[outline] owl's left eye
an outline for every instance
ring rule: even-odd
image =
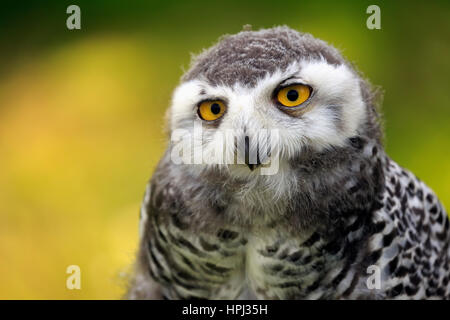
[[[311,87],[301,84],[294,84],[296,85],[291,85],[281,88],[276,94],[276,98],[278,102],[282,105],[286,107],[293,107],[298,106],[306,101],[310,97],[311,93]]]
[[[220,100],[212,100],[210,101],[204,101],[199,104],[198,109],[198,113],[201,119],[205,120],[206,121],[211,121],[216,120],[223,116],[224,113],[226,108],[224,103]]]

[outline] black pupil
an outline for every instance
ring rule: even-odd
[[[213,103],[211,106],[211,112],[216,115],[219,114],[221,109],[219,104],[217,103]]]
[[[288,100],[292,101],[296,101],[297,100],[299,95],[297,90],[290,90],[287,92],[287,96]]]

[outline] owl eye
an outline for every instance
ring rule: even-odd
[[[310,97],[311,93],[311,89],[309,86],[301,84],[296,84],[294,85],[287,86],[280,89],[279,90],[276,95],[277,101],[286,107],[294,107],[299,105],[306,101]]]
[[[205,101],[201,102],[198,108],[198,113],[201,119],[205,120],[206,121],[211,121],[216,120],[223,116],[224,113],[226,108],[224,103],[222,101],[218,100],[214,100],[210,101]]]

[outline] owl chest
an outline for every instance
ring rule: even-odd
[[[251,236],[247,244],[245,265],[246,283],[250,292],[257,298],[262,299],[283,299],[304,298],[308,296],[310,287],[322,276],[320,270],[322,270],[325,262],[322,256],[311,247],[304,245],[304,240],[310,236],[310,232],[306,235],[297,237],[287,236],[281,232],[268,232],[267,236]]]
[[[190,234],[185,236],[184,246],[172,249],[173,262],[171,273],[176,276],[181,273],[186,279],[176,285],[180,287],[178,291],[189,297],[202,297],[212,299],[229,299],[244,298],[273,299],[288,298],[300,293],[298,289],[310,285],[317,279],[317,274],[312,269],[319,266],[320,261],[311,257],[309,248],[302,248],[300,239],[283,236],[280,232],[268,231],[264,236],[256,235],[229,229],[223,229],[215,236]],[[185,247],[188,241],[192,246]]]

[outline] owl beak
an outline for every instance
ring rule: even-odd
[[[257,159],[256,164],[254,163],[250,163],[250,144],[249,137],[247,136],[245,136],[245,163],[249,168],[252,171],[256,169],[261,163],[259,156],[259,149],[256,150],[257,155]]]

